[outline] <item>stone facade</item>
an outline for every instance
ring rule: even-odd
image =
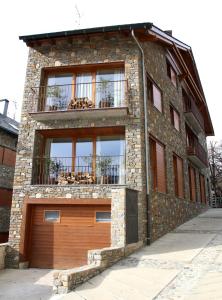
[[[139,241],[145,243],[147,234],[147,203],[145,189],[146,182],[145,173],[144,119],[141,59],[141,54],[137,46],[131,37],[117,33],[110,36],[75,37],[68,42],[64,39],[57,40],[52,44],[46,41],[30,48],[27,69],[23,103],[15,173],[14,188],[9,241],[11,249],[7,261],[8,266],[18,267],[19,261],[19,249],[22,220],[22,210],[25,197],[44,198],[112,198],[112,246],[119,247],[125,247],[125,187],[139,191],[138,200],[138,220]],[[74,185],[64,186],[36,186],[32,184],[33,164],[33,157],[37,155],[42,136],[37,135],[37,130],[55,129],[108,127],[109,126],[125,126],[126,154],[126,181],[124,186],[95,185],[79,186]],[[185,124],[182,111],[182,101],[181,88],[175,89],[166,74],[165,48],[150,42],[144,42],[143,47],[145,51],[146,63],[146,70],[160,86],[164,92],[164,115],[162,115],[148,103],[148,112],[149,118],[148,122],[149,132],[166,145],[167,183],[167,194],[150,192],[151,237],[152,241],[174,228],[192,216],[200,212],[203,207],[200,203],[191,203],[189,199],[189,184],[187,180],[187,166]],[[38,105],[37,100],[31,88],[40,86],[43,82],[42,69],[48,67],[69,66],[106,63],[114,62],[124,62],[125,70],[125,78],[128,82],[128,97],[127,101],[129,112],[127,116],[123,117],[92,118],[71,120],[36,121],[30,114]],[[174,190],[172,160],[172,151],[184,158],[185,182],[185,199],[175,199]],[[181,113],[181,133],[176,132],[172,127],[170,120],[169,104],[171,100],[175,106]]]
[[[153,191],[150,179],[150,190],[151,226],[151,233],[152,241],[173,229],[177,226],[198,214],[201,210],[206,208],[206,205],[201,204],[200,196],[199,169],[194,166],[196,170],[197,196],[198,202],[194,203],[190,201],[188,173],[188,165],[186,140],[185,119],[183,111],[182,88],[180,82],[176,88],[173,84],[167,74],[166,54],[166,50],[162,47],[154,43],[149,43],[143,43],[143,47],[145,54],[145,63],[146,69],[149,75],[160,88],[163,93],[163,113],[159,112],[149,100],[148,105],[148,123],[149,133],[165,145],[167,189],[167,193],[165,194]],[[175,198],[174,185],[173,160],[173,152],[182,158],[184,163],[184,185],[185,195],[184,199]],[[170,110],[170,103],[176,108],[180,115],[180,131],[178,132],[171,123]],[[199,134],[199,141],[207,152],[206,139],[204,132]],[[202,174],[209,178],[208,169],[201,170]],[[205,189],[207,192],[207,184]]]
[[[5,267],[5,260],[6,252],[8,245],[9,244],[3,243],[5,244],[0,244],[0,270],[4,269]]]

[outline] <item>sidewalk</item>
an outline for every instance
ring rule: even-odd
[[[191,300],[211,300],[222,299],[222,209],[210,209],[205,213],[195,218],[179,227],[173,232],[166,235],[154,243],[149,247],[144,248],[76,289],[75,292],[62,296],[55,296],[50,299],[75,300],[75,299],[100,300],[118,299],[125,300],[141,300],[145,299],[166,300],[182,299]]]

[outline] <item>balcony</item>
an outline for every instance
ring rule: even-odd
[[[125,156],[79,156],[77,157],[35,157],[33,161],[33,179],[32,183],[36,185],[78,185],[101,184],[109,184],[114,185],[121,184],[125,184]]]
[[[185,100],[184,98],[184,114],[187,122],[190,124],[197,134],[204,130],[204,121],[203,117],[195,103],[194,100],[186,98]]]
[[[194,141],[193,145],[187,147],[187,154],[189,159],[196,165],[200,168],[207,168],[208,166],[208,158],[207,153],[203,147],[202,147],[198,141]]]
[[[30,114],[36,121],[52,120],[56,120],[89,118],[110,117],[114,116],[119,117],[127,115],[128,111],[127,104],[127,97],[128,93],[127,82],[126,80],[114,81],[109,81],[105,80],[100,82],[94,82],[60,85],[52,85],[36,87],[31,88],[31,91],[34,103],[36,103],[36,108]]]

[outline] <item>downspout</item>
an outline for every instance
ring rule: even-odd
[[[148,132],[148,120],[147,99],[146,78],[144,52],[139,42],[135,36],[134,31],[132,28],[131,33],[131,34],[133,38],[141,52],[142,60],[142,67],[143,87],[143,92],[144,112],[144,121],[145,149],[145,159],[146,179],[146,191],[147,211],[147,244],[149,245],[151,242],[150,217],[150,211],[149,190],[149,153]]]

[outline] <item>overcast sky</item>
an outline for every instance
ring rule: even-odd
[[[17,101],[16,117],[19,118],[21,107],[25,75],[28,51],[26,44],[19,40],[17,36],[22,35],[58,31],[71,30],[78,27],[78,18],[75,6],[77,6],[81,15],[80,22],[80,28],[99,26],[123,24],[141,22],[152,22],[157,26],[164,30],[172,29],[174,36],[191,46],[193,51],[213,122],[215,131],[216,139],[222,140],[222,113],[221,94],[222,78],[221,74],[222,66],[222,62],[221,58],[222,52],[221,31],[222,27],[221,6],[221,0],[215,0],[208,1],[204,0],[188,0],[184,1],[172,0],[119,1],[114,0],[110,1],[84,0],[41,0],[35,1],[29,0],[22,0],[16,1],[9,0],[0,2],[0,36],[1,40],[0,45],[0,98],[6,98],[12,101]],[[10,114],[14,115],[15,105],[11,101],[10,108]]]

